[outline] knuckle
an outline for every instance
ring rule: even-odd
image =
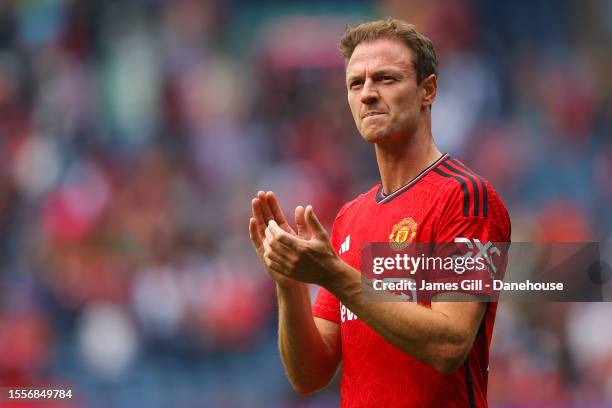
[[[290,254],[288,259],[292,267],[296,266],[298,263],[300,258],[299,257],[297,254],[291,253],[293,254]]]
[[[279,241],[275,239],[272,239],[270,243],[270,247],[275,250],[278,250],[280,245]]]

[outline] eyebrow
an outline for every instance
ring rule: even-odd
[[[407,73],[407,69],[396,68],[398,69],[392,68],[381,68],[371,72],[371,76],[376,77],[376,76],[380,76],[388,74],[402,74]],[[356,79],[361,79],[363,76],[360,74],[353,74],[348,76],[346,81],[349,83],[355,80]]]

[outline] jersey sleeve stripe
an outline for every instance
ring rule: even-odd
[[[479,198],[480,196],[480,191],[479,186],[474,176],[469,174],[454,166],[453,166],[447,162],[440,164],[446,168],[449,172],[458,174],[468,179],[472,185],[472,189],[474,198],[473,205],[473,216],[479,216],[480,202]]]
[[[484,179],[459,161],[455,159],[452,159],[451,162],[465,170],[465,171],[474,175],[479,181],[482,187],[483,197],[483,216],[488,217],[488,191]]]
[[[453,178],[457,180],[460,184],[462,189],[464,198],[463,209],[463,213],[464,217],[469,216],[469,194],[467,184],[465,180],[459,176],[449,174],[438,168],[435,168],[433,171],[441,176],[448,178]]]

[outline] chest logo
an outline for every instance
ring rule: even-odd
[[[389,236],[389,242],[391,242],[394,249],[402,249],[415,239],[418,226],[417,222],[411,217],[406,217],[399,222],[394,225],[391,232]]]
[[[349,250],[350,246],[350,235],[348,235],[345,239],[343,243],[341,245],[338,254],[341,254]]]

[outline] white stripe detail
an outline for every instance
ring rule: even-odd
[[[350,235],[348,235],[345,239],[343,243],[341,244],[340,249],[338,253],[341,254],[349,250],[350,246]]]

